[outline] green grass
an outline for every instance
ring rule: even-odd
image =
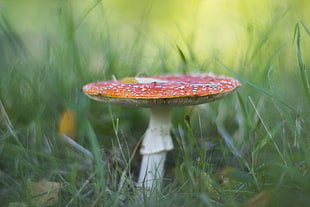
[[[114,33],[116,26],[109,21],[109,9],[102,5],[102,1],[95,1],[76,9],[69,3],[58,3],[50,18],[52,30],[44,31],[34,28],[31,34],[19,30],[19,24],[3,6],[0,21],[0,193],[0,204],[7,207],[11,202],[23,202],[31,205],[30,183],[45,179],[62,184],[56,206],[141,206],[135,186],[138,174],[140,159],[138,148],[142,136],[147,126],[148,110],[111,106],[88,99],[81,91],[83,85],[92,81],[130,76],[169,73],[211,72],[233,76],[244,84],[236,93],[220,101],[195,107],[176,108],[173,112],[173,136],[175,149],[168,154],[164,184],[162,192],[145,201],[144,206],[242,206],[260,192],[267,191],[270,196],[269,206],[306,206],[310,204],[310,132],[310,119],[309,64],[310,24],[308,19],[296,20],[294,15],[302,10],[302,5],[295,4],[293,9],[283,8],[275,9],[270,20],[264,24],[249,21],[244,23],[242,46],[229,53],[214,47],[214,53],[207,53],[203,45],[198,46],[194,37],[178,42],[168,38],[163,43],[140,30],[124,36]],[[83,148],[79,149],[65,143],[58,127],[61,115],[68,107],[77,114],[77,133],[75,141]],[[85,23],[92,17],[104,19],[100,31]],[[152,8],[148,3],[144,16]],[[145,19],[144,26],[149,24]]]

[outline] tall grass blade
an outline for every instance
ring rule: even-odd
[[[78,197],[81,193],[87,186],[90,182],[91,180],[95,175],[95,173],[92,173],[88,178],[83,184],[80,188],[76,193],[74,197],[69,201],[65,207],[67,207],[71,206],[71,205],[74,201],[76,197]]]
[[[185,74],[186,72],[186,67],[188,63],[187,59],[184,53],[181,48],[177,45],[176,46],[176,47],[182,62],[181,67],[182,72]]]
[[[181,48],[177,45],[176,46],[181,59],[184,64],[187,64],[187,60],[184,53]]]
[[[295,27],[296,40],[296,44],[297,54],[298,64],[300,72],[302,83],[305,91],[308,104],[310,107],[310,87],[308,78],[307,73],[307,69],[305,63],[304,64],[301,48],[301,44],[300,46],[301,40],[301,35],[300,26],[298,22]],[[308,32],[307,28],[306,31]],[[305,25],[304,28],[306,28]]]
[[[76,142],[71,138],[68,136],[64,134],[62,134],[62,137],[66,143],[67,143],[79,152],[80,152],[87,157],[92,160],[94,159],[93,154],[88,150]]]
[[[264,128],[269,138],[271,139],[276,150],[283,162],[285,166],[287,166],[287,162],[282,152],[281,152],[279,147],[275,141],[273,136],[271,132],[265,123],[257,108],[254,103],[251,97],[248,97],[249,100],[251,105],[252,105],[256,113]]]
[[[105,189],[106,184],[105,179],[105,173],[104,166],[107,165],[103,162],[102,158],[102,154],[99,143],[98,144],[97,138],[94,131],[89,122],[86,122],[87,129],[88,135],[91,145],[93,154],[94,154],[95,161],[99,178],[99,183],[101,189]]]
[[[25,46],[24,43],[20,37],[15,31],[13,27],[10,22],[9,22],[5,16],[1,15],[0,18],[0,33],[3,33],[6,38],[11,46],[15,53],[26,54],[27,51]],[[4,49],[6,48],[2,48],[0,49]],[[3,47],[2,45],[1,47]]]
[[[307,32],[307,33],[310,37],[310,30],[305,24],[302,20],[301,23],[301,24],[306,32]]]
[[[235,72],[219,60],[217,59],[215,60],[223,67],[231,73],[233,74],[240,80],[247,83],[249,85],[260,91],[269,96],[275,99],[285,106],[291,110],[296,113],[298,113],[296,109],[296,108],[289,104],[285,102],[285,101],[275,94],[259,86],[242,76]]]
[[[102,0],[98,0],[94,2],[93,5],[90,6],[84,13],[77,22],[75,26],[75,29],[76,31],[85,20],[90,13],[102,2]]]
[[[78,44],[76,26],[73,10],[71,3],[70,3],[66,1],[62,2],[63,6],[62,5],[63,10],[64,10],[59,17],[60,17],[60,21],[63,22],[64,26],[64,32],[66,40],[66,45],[68,49],[70,52],[67,57],[71,67],[79,74],[83,74],[82,71],[81,56]]]
[[[1,99],[0,102],[0,125],[2,121],[11,135],[22,149],[24,149],[22,144],[19,139],[17,134],[16,133],[10,120],[8,114],[7,114],[5,109],[3,105]]]

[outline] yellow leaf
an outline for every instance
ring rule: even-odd
[[[56,205],[58,201],[58,197],[59,191],[61,184],[56,182],[51,182],[47,180],[44,179],[38,182],[31,182],[30,184],[30,188],[32,199],[32,205],[35,206],[51,206]]]
[[[62,115],[60,120],[59,127],[59,132],[68,136],[73,139],[76,137],[76,130],[77,126],[76,121],[76,116],[75,112],[69,109],[67,109]]]

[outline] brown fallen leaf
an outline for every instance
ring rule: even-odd
[[[33,206],[50,206],[54,205],[58,202],[58,198],[59,190],[61,186],[61,184],[57,182],[51,182],[45,179],[40,180],[42,181],[36,182],[31,182],[30,184],[30,188],[32,199],[31,201]]]
[[[253,197],[253,198],[246,202],[247,203],[243,206],[246,207],[267,207],[268,204],[270,200],[271,196],[271,192],[266,190],[262,191]]]
[[[224,188],[228,188],[238,185],[246,183],[253,181],[253,177],[248,172],[241,169],[236,168],[227,166],[221,170],[217,175],[221,183]]]

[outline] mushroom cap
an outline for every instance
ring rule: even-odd
[[[162,75],[147,77],[124,78],[123,80],[119,80],[99,81],[87,84],[83,88],[83,92],[91,98],[95,100],[128,107],[143,107],[147,108],[160,107],[167,107],[182,106],[195,105],[210,102],[225,97],[233,92],[241,85],[240,82],[230,77],[218,76],[211,74],[175,74],[173,75]]]

